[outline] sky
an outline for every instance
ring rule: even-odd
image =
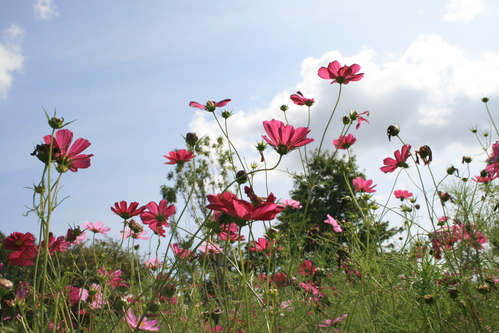
[[[433,152],[432,171],[440,179],[450,165],[461,166],[462,155],[473,156],[476,170],[481,170],[486,156],[469,128],[478,127],[480,133],[492,130],[481,98],[488,95],[492,114],[497,116],[498,105],[495,98],[499,89],[499,43],[499,3],[493,0],[391,1],[387,0],[311,1],[306,2],[293,0],[215,1],[188,0],[179,2],[122,0],[118,2],[35,0],[29,1],[1,1],[0,7],[0,148],[4,157],[0,159],[0,231],[6,234],[16,231],[38,233],[39,228],[36,215],[23,216],[33,199],[29,187],[40,180],[43,164],[29,154],[49,131],[43,110],[76,122],[67,127],[76,135],[92,142],[86,152],[93,154],[91,168],[64,174],[60,198],[69,196],[55,211],[52,222],[53,233],[60,235],[71,225],[100,221],[111,228],[110,236],[117,237],[122,223],[108,208],[119,200],[136,201],[142,204],[160,200],[159,189],[172,167],[164,164],[168,151],[184,147],[182,136],[194,130],[199,135],[220,135],[212,114],[188,107],[190,101],[233,99],[225,108],[234,114],[229,120],[231,138],[248,162],[259,162],[259,156],[253,147],[264,133],[261,121],[284,118],[279,105],[289,104],[288,119],[294,127],[307,126],[306,108],[292,104],[288,96],[298,90],[317,101],[312,108],[311,137],[317,140],[310,148],[316,147],[336,99],[339,86],[317,77],[317,69],[335,60],[347,65],[358,63],[366,77],[344,86],[333,124],[326,134],[325,147],[330,149],[341,128],[341,117],[352,110],[370,111],[369,123],[352,132],[358,139],[352,148],[361,170],[378,185],[376,198],[382,201],[387,199],[397,175],[381,173],[382,160],[401,147],[401,142],[387,140],[386,127],[399,123],[403,140],[415,149],[428,144]],[[285,172],[276,172],[268,187],[280,198],[286,198],[293,183]],[[297,151],[285,156],[280,169],[295,170],[300,161]],[[418,193],[408,174],[399,176],[396,187]],[[277,154],[269,149],[265,154],[269,164],[277,160]],[[264,185],[258,185],[257,194],[265,191]],[[388,206],[397,207],[397,201],[390,201]]]

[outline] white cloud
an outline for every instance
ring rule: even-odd
[[[18,26],[13,24],[9,28],[2,30],[2,41],[0,44],[0,99],[6,98],[8,90],[12,84],[13,78],[13,73],[22,71],[24,58],[21,54],[21,50],[19,44],[20,40],[24,34],[24,31]]]
[[[57,8],[53,1],[54,0],[37,0],[37,1],[33,6],[35,14],[35,17],[44,20],[50,20],[54,17],[59,15]]]
[[[446,11],[443,18],[446,21],[460,21],[465,23],[470,21],[478,14],[484,10],[484,3],[480,0],[450,0],[446,7]]]
[[[299,90],[307,97],[315,97],[316,103],[312,108],[311,137],[316,140],[309,148],[317,147],[332,107],[335,103],[339,85],[332,85],[317,76],[317,69],[336,59],[343,64],[359,63],[365,76],[362,80],[343,86],[341,100],[331,127],[327,132],[324,148],[332,150],[331,141],[339,136],[341,128],[341,117],[350,110],[371,111],[370,124],[363,124],[358,131],[351,129],[358,140],[352,149],[357,156],[359,168],[366,170],[367,176],[380,183],[383,179],[392,180],[392,174],[384,175],[380,170],[383,158],[393,155],[393,151],[401,147],[395,140],[388,141],[385,133],[387,126],[398,122],[402,128],[401,137],[415,149],[423,145],[429,145],[435,154],[432,165],[441,175],[450,164],[459,165],[463,155],[473,155],[483,152],[468,129],[475,125],[488,126],[486,112],[479,98],[499,89],[499,54],[487,53],[471,56],[464,50],[447,42],[440,35],[420,35],[399,57],[387,57],[383,62],[373,48],[365,48],[353,56],[345,56],[337,50],[331,51],[318,58],[309,57],[302,61],[301,77],[294,90],[278,92],[267,108],[238,111],[229,119],[229,128],[232,141],[249,163],[260,160],[253,144],[264,134],[262,121],[273,119],[285,120],[279,106],[286,103],[291,107],[286,113],[289,122],[295,126],[307,126],[307,107],[293,105],[289,99],[289,95]],[[209,112],[198,112],[190,124],[190,129],[200,135],[220,133],[216,123]],[[299,171],[301,164],[298,152],[292,152],[284,157],[279,169]],[[282,172],[272,175],[268,182],[278,187],[286,179],[289,187],[290,176]],[[277,160],[277,154],[269,149],[265,154],[269,167]],[[228,109],[234,109],[238,105],[229,105]]]

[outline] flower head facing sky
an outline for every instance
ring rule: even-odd
[[[307,134],[311,131],[308,127],[300,127],[295,129],[292,125],[286,125],[282,122],[274,119],[272,120],[263,122],[264,129],[269,137],[262,135],[262,138],[277,151],[280,155],[284,155],[298,147],[303,146],[314,141],[314,139],[306,138]]]
[[[121,201],[118,203],[117,201],[114,205],[114,207],[111,207],[111,210],[125,220],[130,219],[131,217],[140,215],[146,208],[145,206],[142,206],[138,208],[139,204],[140,203],[134,202],[130,203],[130,205],[125,201]]]
[[[347,84],[352,81],[358,81],[362,79],[364,75],[363,73],[358,73],[362,67],[358,64],[354,64],[350,66],[344,65],[342,68],[338,61],[330,62],[327,67],[322,67],[318,70],[318,74],[320,78],[327,79],[332,79],[331,84],[335,83],[343,84]]]
[[[295,94],[290,95],[290,99],[292,100],[294,104],[301,106],[305,105],[306,106],[311,107],[315,102],[316,101],[312,98],[308,98],[304,97],[302,93],[299,91]]]
[[[99,221],[94,223],[87,221],[82,224],[82,227],[94,233],[99,233],[105,235],[106,235],[109,230],[110,232],[110,228],[104,226],[103,222]]]
[[[146,211],[139,215],[143,223],[148,225],[151,230],[160,236],[165,237],[165,232],[163,227],[169,227],[168,218],[174,214],[176,210],[175,206],[173,205],[168,206],[168,202],[165,200],[161,200],[158,204],[154,202],[151,202],[146,205],[147,211]]]
[[[390,173],[396,170],[398,167],[403,168],[407,168],[409,167],[407,163],[406,162],[410,155],[410,150],[411,146],[407,144],[402,147],[400,151],[395,151],[394,154],[395,159],[388,157],[383,160],[384,166],[380,168],[381,171],[385,173]]]
[[[413,194],[410,192],[406,190],[395,190],[393,193],[396,198],[401,200],[402,202],[405,198],[406,199],[413,197]]]
[[[191,159],[195,157],[194,152],[190,152],[185,149],[181,149],[177,151],[173,151],[169,152],[169,155],[163,155],[165,158],[169,160],[169,162],[165,162],[165,164],[177,164],[182,165],[186,162],[190,161]]]
[[[147,317],[139,318],[137,317],[133,314],[132,313],[130,309],[128,309],[125,315],[125,321],[129,324],[132,329],[137,329],[147,331],[159,331],[161,327],[161,326],[156,325],[158,324],[158,320],[150,320],[149,321]]]
[[[371,180],[365,180],[361,177],[358,177],[352,180],[356,193],[357,192],[373,193],[377,191],[373,189],[378,185],[373,185],[373,181]]]
[[[219,102],[209,101],[205,105],[192,101],[189,104],[189,106],[210,112],[214,112],[215,111],[217,107],[222,107],[228,104],[231,100],[232,99],[226,99]]]
[[[69,170],[76,173],[80,169],[84,169],[90,167],[90,158],[95,155],[91,154],[87,155],[81,153],[92,144],[87,139],[78,138],[72,145],[73,133],[67,129],[61,129],[56,132],[54,137],[48,135],[43,138],[46,145],[50,145],[52,140],[55,154],[54,155],[54,160],[58,165],[58,169],[61,173]]]
[[[338,222],[332,217],[328,214],[327,213],[327,217],[325,221],[324,219],[324,223],[329,224],[333,227],[333,231],[337,233],[343,232],[342,231],[342,229]]]
[[[355,143],[357,139],[355,138],[353,134],[349,134],[346,136],[342,135],[337,139],[333,140],[333,145],[338,149],[340,149],[345,150],[349,148]]]

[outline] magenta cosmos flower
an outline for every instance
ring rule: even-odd
[[[22,251],[30,247],[34,246],[35,240],[33,233],[26,232],[28,233],[14,232],[9,235],[9,236],[5,238],[3,244],[3,248],[7,250]]]
[[[329,63],[328,67],[322,67],[318,70],[318,74],[320,78],[326,79],[330,79],[334,80],[330,83],[332,84],[336,82],[340,84],[347,84],[351,81],[358,81],[362,79],[364,75],[363,73],[356,73],[361,70],[361,65],[355,64],[348,66],[346,65],[342,67],[338,61],[333,62]]]
[[[397,190],[393,192],[394,196],[398,199],[401,199],[403,201],[405,199],[407,199],[413,197],[413,194],[410,192],[406,190]]]
[[[324,223],[330,224],[333,228],[333,231],[337,233],[343,232],[342,231],[342,229],[338,222],[332,217],[328,214],[326,220],[324,220]]]
[[[263,122],[264,129],[270,138],[262,134],[263,139],[275,149],[280,155],[284,155],[298,147],[300,147],[314,141],[314,139],[306,138],[307,134],[311,131],[306,127],[300,127],[295,129],[292,125],[286,125],[282,122],[274,119],[272,120]]]
[[[345,150],[349,148],[355,143],[357,139],[352,135],[354,134],[349,134],[346,136],[341,136],[337,139],[333,140],[333,145],[338,149],[340,149]]]
[[[162,227],[169,227],[167,220],[171,216],[175,213],[176,209],[174,205],[168,206],[168,202],[165,200],[160,200],[159,205],[154,202],[147,203],[146,207],[148,211],[143,212],[140,216],[143,223],[148,225],[151,230],[160,236],[165,237],[165,231]]]
[[[104,226],[103,222],[99,221],[95,223],[94,223],[87,221],[82,224],[82,227],[94,233],[100,233],[104,235],[106,235],[109,230],[110,232],[110,228],[108,227],[104,227]]]
[[[141,318],[143,320],[141,320],[134,315],[132,313],[130,309],[128,309],[125,316],[125,321],[129,324],[132,329],[137,329],[147,331],[158,331],[162,327],[157,325],[158,324],[158,320],[149,320],[145,317]]]
[[[235,218],[234,223],[241,227],[247,224],[248,221],[253,221],[257,220],[262,221],[268,221],[273,220],[282,209],[283,208],[279,206],[272,201],[265,201],[256,206],[249,202],[244,200],[240,200],[236,195],[229,192],[225,192],[218,195],[207,195],[207,199],[211,203],[205,207],[226,214]]]
[[[295,200],[289,199],[280,199],[278,203],[278,205],[282,207],[284,209],[288,207],[290,207],[296,209],[300,209],[303,207],[300,202]]]
[[[125,201],[121,201],[118,203],[117,201],[114,205],[114,207],[111,207],[111,210],[125,220],[130,219],[131,217],[140,215],[146,208],[145,206],[142,206],[138,208],[139,204],[140,203],[134,202],[130,203],[130,205]]]
[[[355,188],[355,191],[358,192],[373,193],[377,191],[373,189],[378,185],[372,185],[374,181],[370,180],[364,180],[362,177],[358,177],[354,179],[353,178],[352,182]]]
[[[226,99],[219,102],[209,101],[205,105],[192,101],[189,104],[189,106],[200,109],[205,110],[210,112],[214,112],[217,107],[222,107],[228,104],[231,100],[232,99]]]
[[[383,160],[384,166],[380,168],[381,171],[385,173],[390,173],[394,171],[399,167],[403,168],[407,168],[409,167],[407,163],[406,162],[410,155],[410,150],[411,146],[407,144],[402,147],[400,151],[395,151],[394,154],[395,159],[388,157]]]
[[[311,107],[315,102],[313,98],[308,98],[304,97],[302,93],[299,90],[296,94],[292,94],[290,97],[294,104],[302,106],[305,105],[309,107]]]
[[[53,142],[53,146],[55,154],[54,159],[59,166],[59,170],[64,172],[68,170],[76,172],[80,169],[84,169],[90,167],[90,158],[95,155],[91,154],[87,155],[81,153],[92,144],[88,140],[80,138],[76,139],[72,146],[73,134],[69,129],[61,129],[56,132]],[[50,145],[52,136],[48,135],[43,137],[45,144]]]
[[[190,161],[191,159],[195,157],[195,156],[192,151],[191,153],[185,149],[181,149],[177,151],[171,151],[168,156],[166,155],[162,155],[170,161],[165,163],[166,164],[178,164],[182,165],[186,162]]]
[[[270,240],[266,238],[258,238],[257,242],[256,240],[251,242],[252,246],[250,246],[250,251],[255,252],[265,252],[266,255],[269,256],[273,253],[273,251],[277,252],[281,250],[282,246],[276,247],[277,241],[275,240]]]

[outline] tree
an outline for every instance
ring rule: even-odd
[[[371,203],[362,197],[354,198],[355,193],[352,188],[352,180],[359,176],[364,178],[355,163],[355,156],[349,159],[344,156],[337,158],[336,153],[313,151],[306,166],[307,173],[295,174],[294,188],[290,193],[293,200],[301,201],[303,208],[299,210],[288,208],[282,212],[278,218],[280,222],[276,227],[280,232],[282,238],[287,239],[298,248],[308,252],[312,252],[320,248],[323,250],[332,246],[351,245],[355,238],[361,244],[371,243],[380,244],[402,230],[399,228],[388,228],[388,222],[375,221],[368,215],[371,208]],[[343,231],[339,233],[335,233],[329,224],[324,223],[328,214],[338,221]]]

